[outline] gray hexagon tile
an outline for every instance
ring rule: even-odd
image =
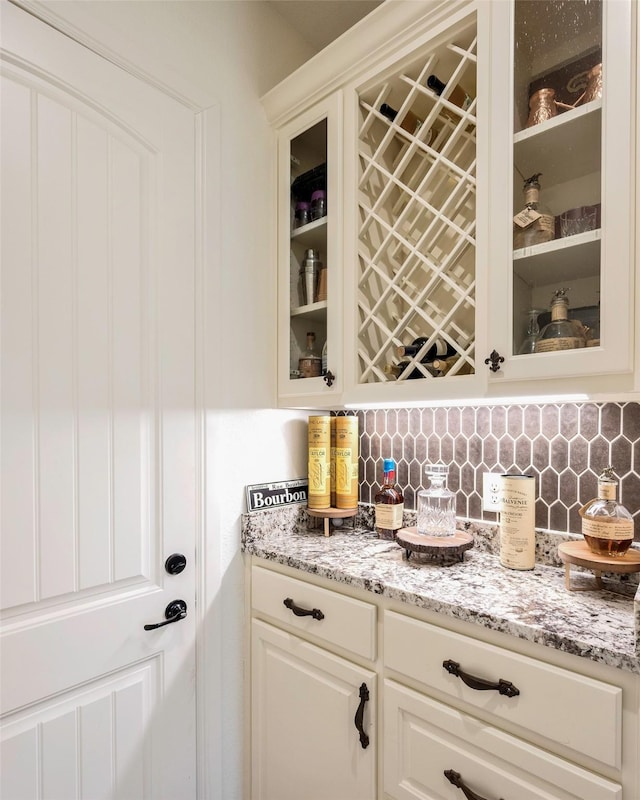
[[[418,492],[428,485],[424,469],[425,463],[441,461],[450,465],[449,486],[455,491],[458,515],[494,522],[497,514],[481,510],[482,474],[487,471],[528,472],[537,478],[536,526],[554,531],[578,533],[580,529],[579,508],[595,496],[598,473],[611,463],[620,481],[620,499],[635,517],[636,539],[640,541],[640,403],[568,403],[560,404],[374,410],[357,412],[360,434],[360,501],[372,503],[382,476],[382,458],[391,457],[398,462],[398,483],[405,493],[407,510],[414,509]]]

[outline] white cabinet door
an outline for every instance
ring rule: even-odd
[[[252,800],[373,800],[376,796],[376,674],[260,621],[254,620],[252,626]]]
[[[323,408],[336,403],[342,388],[342,282],[343,278],[342,247],[342,94],[338,91],[306,111],[278,131],[278,388],[280,406],[300,405]],[[326,342],[326,365],[318,364],[318,370],[309,369],[309,360],[305,358],[309,333],[314,335],[315,354],[320,358]],[[297,205],[306,205],[307,220],[301,220],[295,213]],[[316,198],[319,192],[325,192],[324,213]],[[310,270],[308,282],[304,271],[308,265]],[[313,259],[307,258],[310,250],[314,253]]]
[[[384,684],[384,790],[395,800],[461,800],[465,797],[490,800],[622,800],[622,789],[620,785],[591,773],[463,713],[388,680]]]
[[[194,552],[196,517],[194,381],[194,118],[191,111],[9,3],[2,2],[2,551],[0,584],[2,595],[2,760],[0,792],[3,798],[186,798],[195,797],[195,649]],[[177,598],[187,603],[187,617],[154,631],[143,626],[165,621],[165,608]],[[188,567],[179,575],[166,574],[164,560],[175,551],[185,554]]]

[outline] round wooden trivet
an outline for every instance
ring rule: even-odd
[[[601,578],[602,572],[617,573],[629,573],[640,572],[640,553],[636,550],[629,550],[622,556],[609,556],[596,554],[591,551],[585,541],[572,541],[563,543],[558,546],[558,553],[565,566],[565,587],[570,591],[591,590],[594,586],[571,587],[570,580],[570,565],[574,564],[588,569],[594,573],[596,588],[604,588]]]
[[[314,509],[307,507],[306,510],[309,516],[324,519],[324,536],[330,536],[330,519],[341,519],[355,516],[359,508],[345,509],[340,509],[333,507],[322,509]]]
[[[400,529],[396,535],[396,543],[405,549],[406,559],[410,558],[411,553],[419,553],[438,560],[464,560],[464,552],[473,547],[473,537],[468,532],[457,530],[454,535],[443,537],[428,536],[417,533],[417,526]]]

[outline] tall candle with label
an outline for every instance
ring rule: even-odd
[[[500,492],[500,516],[499,535],[500,553],[499,558],[502,566],[518,570],[532,570],[535,564],[535,480],[533,476],[525,475],[502,475],[501,479]]]

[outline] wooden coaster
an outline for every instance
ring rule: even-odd
[[[324,520],[324,535],[328,537],[330,534],[330,519],[341,519],[355,516],[358,510],[357,507],[350,509],[340,509],[333,507],[322,509],[314,509],[307,507],[306,510],[310,517],[320,518]]]
[[[636,550],[629,550],[622,556],[609,556],[596,554],[591,551],[585,541],[573,541],[560,544],[557,552],[565,565],[565,587],[570,591],[581,591],[592,590],[594,586],[571,587],[570,576],[570,565],[574,564],[588,569],[594,573],[595,577],[595,588],[601,589],[605,588],[602,582],[601,576],[603,572],[616,573],[629,573],[640,572],[640,553]]]
[[[408,560],[413,552],[426,555],[435,560],[445,561],[450,560],[464,560],[464,552],[473,547],[473,536],[467,532],[458,530],[451,536],[438,537],[422,535],[417,532],[417,526],[400,529],[396,535],[396,543],[405,549],[405,555]]]

